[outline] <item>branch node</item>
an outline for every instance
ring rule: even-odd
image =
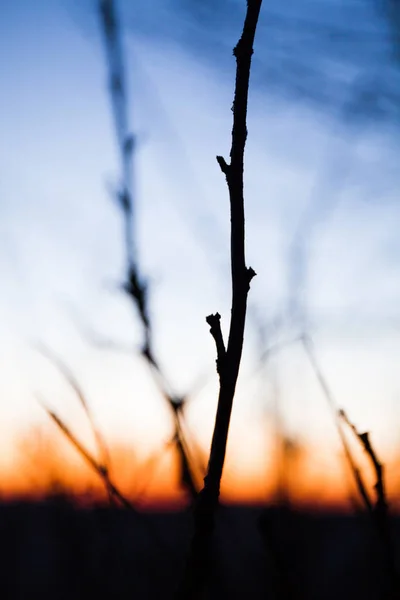
[[[222,156],[219,155],[215,157],[219,165],[221,170],[225,175],[227,178],[228,176],[230,171],[230,167]]]
[[[206,317],[206,321],[210,326],[210,332],[214,339],[216,344],[217,352],[217,361],[216,359],[217,372],[221,378],[226,355],[226,352],[222,334],[220,322],[222,316],[217,312]]]
[[[233,50],[233,55],[234,55],[236,59],[241,59],[245,58],[250,59],[252,56],[254,52],[252,45],[249,46],[249,45],[246,40],[242,36],[236,45]]]
[[[250,284],[253,278],[257,275],[253,268],[252,267],[248,267],[247,269],[246,267],[247,284],[248,282],[248,289],[250,289]]]

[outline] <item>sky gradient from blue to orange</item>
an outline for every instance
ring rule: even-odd
[[[80,28],[61,1],[32,3],[20,0],[11,4],[0,25],[2,66],[1,95],[0,271],[3,277],[0,304],[0,428],[8,462],[17,451],[18,440],[27,425],[46,422],[33,393],[40,392],[86,441],[90,435],[76,400],[54,368],[30,347],[28,341],[40,339],[64,357],[81,381],[105,437],[138,447],[144,458],[168,440],[172,430],[168,412],[139,358],[97,351],[85,342],[70,316],[69,307],[74,306],[95,331],[127,344],[139,342],[138,331],[127,300],[115,290],[124,270],[119,215],[107,192],[107,184],[117,182],[118,171],[100,35]],[[389,457],[399,446],[400,340],[398,310],[400,295],[400,244],[397,232],[400,212],[396,197],[400,176],[392,173],[398,150],[390,136],[367,129],[354,137],[341,131],[332,121],[295,104],[273,101],[256,88],[250,96],[249,137],[246,168],[247,250],[249,263],[258,271],[249,297],[268,323],[286,301],[288,243],[313,193],[317,200],[316,223],[308,238],[306,294],[308,310],[316,325],[313,330],[318,356],[338,400],[359,428],[371,430],[379,450]],[[185,54],[178,45],[138,36],[127,40],[133,128],[139,136],[137,183],[140,255],[143,269],[150,276],[157,349],[163,366],[179,392],[185,392],[206,372],[207,384],[188,406],[188,425],[200,444],[208,448],[215,412],[217,385],[214,369],[214,348],[204,316],[219,310],[226,333],[229,314],[228,200],[225,184],[215,162],[215,153],[229,154],[234,60],[229,77]],[[300,345],[293,344],[273,359],[286,426],[291,434],[320,448],[321,469],[335,470],[339,446],[328,408]],[[274,399],[271,378],[252,377],[257,354],[254,331],[249,331],[231,429],[229,464],[241,472],[262,472],[269,441],[266,421]],[[334,156],[333,172],[326,172],[326,156]],[[341,178],[349,164],[350,174]]]

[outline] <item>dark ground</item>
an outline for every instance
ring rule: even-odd
[[[0,541],[1,563],[0,598],[9,599],[122,599],[172,598],[183,567],[191,526],[190,515],[186,512],[142,515],[138,517],[121,509],[97,508],[78,509],[62,500],[38,503],[17,502],[0,505]],[[266,523],[273,554],[267,551],[258,526],[261,509],[245,507],[221,507],[214,547],[213,572],[209,587],[209,598],[258,599],[275,598],[276,559],[280,557],[283,580],[291,584],[293,599],[348,599],[378,600],[385,598],[385,572],[377,541],[368,518],[330,514],[316,514],[268,509]],[[400,544],[400,522],[398,518],[393,523],[393,532],[399,548]]]

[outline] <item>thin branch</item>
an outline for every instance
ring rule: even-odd
[[[106,488],[124,507],[129,509],[136,513],[136,511],[134,507],[118,489],[111,480],[107,469],[102,465],[97,462],[78,440],[63,421],[52,411],[45,405],[40,396],[38,396],[38,401],[39,403],[48,415],[64,434],[75,448],[92,468],[100,477],[103,481]]]
[[[341,419],[348,425],[360,442],[371,461],[373,467],[375,471],[377,480],[375,485],[376,495],[376,505],[375,507],[378,512],[387,512],[386,492],[385,491],[383,471],[383,466],[379,461],[373,448],[370,441],[368,432],[363,433],[359,433],[353,423],[349,419],[345,411],[341,409],[338,414]]]
[[[315,352],[313,346],[312,341],[309,336],[304,335],[301,339],[304,349],[325,397],[332,412],[335,423],[344,451],[345,456],[353,476],[359,493],[368,512],[372,513],[372,503],[367,490],[361,471],[356,464],[351,452],[350,448],[344,433],[339,415],[339,410],[332,392],[316,358]]]
[[[99,476],[103,482],[109,495],[119,502],[124,508],[128,510],[144,523],[145,523],[149,532],[159,547],[164,551],[168,551],[167,547],[152,523],[145,516],[140,514],[129,500],[124,496],[111,479],[108,470],[98,463],[70,430],[66,424],[57,416],[55,412],[49,409],[38,394],[37,396],[38,402],[51,419],[63,433],[79,453],[89,465]]]
[[[121,287],[128,296],[139,317],[142,328],[143,340],[141,353],[147,362],[162,394],[168,403],[174,418],[177,410],[182,408],[185,398],[179,398],[172,392],[156,358],[153,347],[153,335],[149,307],[147,282],[140,272],[137,256],[137,249],[135,243],[135,202],[133,182],[133,162],[136,138],[131,133],[128,122],[127,95],[127,85],[124,67],[121,33],[114,0],[99,0],[99,14],[104,37],[109,74],[111,102],[114,116],[115,131],[121,160],[121,188],[117,197],[119,206],[123,217],[126,260],[126,270],[125,281]],[[190,462],[184,451],[185,444],[176,442],[181,461],[187,468],[184,485],[188,484],[188,478],[191,478],[189,489],[192,495],[196,487],[189,467]],[[182,432],[175,431],[175,439],[182,441]]]
[[[384,477],[384,468],[377,456],[376,452],[371,443],[368,432],[360,433],[349,419],[344,410],[339,410],[338,415],[341,420],[347,424],[361,444],[370,460],[376,476],[376,482],[374,486],[376,494],[376,499],[371,514],[384,548],[386,565],[394,594],[400,592],[399,580],[396,566],[395,553],[390,532],[389,514],[386,493]]]
[[[233,127],[232,131],[231,162],[223,170],[226,175],[230,198],[231,214],[231,263],[232,285],[232,312],[228,342],[225,359],[226,365],[221,383],[216,421],[204,491],[208,490],[217,499],[219,495],[219,488],[226,448],[230,416],[242,352],[248,291],[251,279],[255,276],[254,269],[246,267],[245,260],[244,200],[243,191],[244,150],[247,134],[246,119],[250,70],[253,43],[262,0],[248,0],[246,17],[242,35],[234,51],[237,63],[235,94],[233,108]]]
[[[208,576],[210,563],[209,548],[214,527],[215,512],[218,505],[221,480],[225,458],[231,413],[242,354],[248,293],[251,281],[255,274],[254,269],[246,267],[245,256],[245,228],[243,182],[244,172],[244,154],[247,135],[247,112],[250,72],[255,34],[262,0],[247,0],[247,10],[242,35],[233,52],[236,59],[236,77],[233,108],[233,118],[232,139],[229,164],[219,155],[217,161],[226,178],[230,201],[231,225],[231,256],[232,302],[230,327],[227,347],[223,362],[224,368],[220,370],[220,387],[217,411],[207,471],[203,488],[194,507],[194,523],[195,529],[183,580],[178,591],[179,600],[190,600],[201,596]],[[213,316],[218,342],[219,354],[222,349],[218,328],[220,322]]]
[[[96,424],[88,403],[82,389],[70,370],[64,362],[53,352],[41,343],[39,344],[35,344],[37,350],[55,366],[64,377],[75,393],[86,414],[94,435],[102,463],[101,464],[101,468],[107,472],[108,472],[110,466],[109,453],[107,445],[101,433]]]
[[[134,211],[135,207],[133,199],[132,181],[133,177],[133,163],[132,158],[135,140],[128,127],[127,89],[119,22],[114,0],[99,0],[99,12],[102,25],[109,71],[109,87],[117,140],[120,154],[122,170],[122,188],[117,196],[120,207],[124,214],[124,229],[128,264],[132,267],[132,271],[136,272],[135,266],[137,261],[134,232]],[[133,286],[138,285],[136,291],[139,300],[144,291],[133,274]]]
[[[188,447],[187,436],[183,431],[181,422],[179,424],[179,419],[183,420],[183,409],[187,404],[190,398],[201,390],[204,386],[206,382],[206,374],[201,375],[198,380],[187,397],[181,398],[174,396],[168,383],[160,370],[154,360],[148,361],[147,357],[142,354],[142,358],[144,358],[153,371],[154,379],[161,394],[173,410],[173,414],[175,423],[175,433],[172,439],[171,443],[176,444],[182,470],[181,482],[183,487],[188,490],[192,499],[197,497],[198,491],[193,474],[191,478],[190,475],[193,470],[193,460],[188,461],[190,454]],[[88,342],[102,349],[119,351],[128,354],[134,353],[136,349],[129,347],[125,347],[106,338],[101,337],[88,327],[74,307],[69,307],[73,309],[72,315],[82,334],[86,337]],[[144,494],[146,488],[143,488],[140,495]]]

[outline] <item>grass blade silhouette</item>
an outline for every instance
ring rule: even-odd
[[[376,494],[376,500],[370,512],[373,521],[381,540],[384,553],[385,562],[392,590],[393,598],[398,598],[400,592],[399,577],[397,572],[396,563],[395,552],[391,535],[389,514],[384,477],[384,468],[382,464],[379,460],[370,440],[368,431],[360,434],[343,409],[338,412],[339,417],[349,427],[359,441],[370,460],[376,476],[376,482],[374,486]]]
[[[124,507],[136,512],[133,506],[118,489],[110,479],[108,471],[104,466],[98,463],[75,436],[68,427],[55,412],[49,409],[39,395],[38,397],[39,403],[51,419],[63,433],[75,448],[78,452],[99,476],[103,481],[108,492],[110,492]]]
[[[101,433],[96,424],[88,403],[81,387],[76,378],[64,362],[52,351],[42,344],[36,344],[36,349],[56,367],[63,376],[74,391],[79,401],[85,412],[93,432],[101,459],[101,468],[108,471],[110,466],[109,452],[105,441]]]
[[[317,360],[311,338],[305,334],[301,339],[303,347],[313,369],[333,416],[335,423],[343,448],[345,456],[353,476],[359,493],[368,512],[372,513],[372,503],[367,490],[361,471],[356,464],[347,441],[343,430],[338,408],[332,392]]]

